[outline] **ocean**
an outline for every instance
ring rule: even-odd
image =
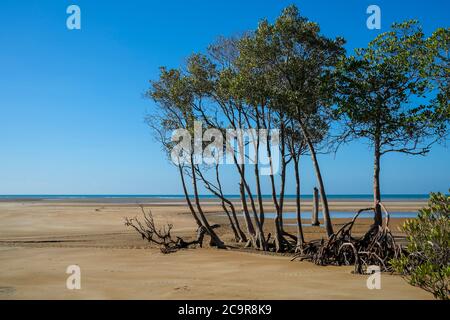
[[[23,199],[42,200],[79,200],[88,199],[92,200],[105,199],[116,199],[118,200],[123,199],[128,201],[131,199],[143,200],[148,199],[184,199],[184,195],[180,194],[107,194],[109,195],[93,194],[86,195],[64,194],[59,195],[45,194],[40,195],[32,194],[25,194],[23,195],[0,195],[0,200],[19,200]],[[382,200],[409,201],[427,200],[430,196],[427,194],[386,194],[382,195]],[[328,194],[328,200],[358,200],[369,201],[373,199],[373,195],[369,194]],[[216,199],[215,195],[200,195],[200,199]],[[301,199],[308,200],[312,199],[312,194],[306,194],[301,196]],[[239,195],[235,194],[231,194],[226,196],[230,199],[239,199]],[[295,199],[295,195],[285,195],[285,199]],[[263,198],[270,200],[272,196],[270,195],[263,195]]]

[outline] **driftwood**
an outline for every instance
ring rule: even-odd
[[[389,214],[385,207],[380,203],[381,206],[386,216],[384,226],[372,225],[363,237],[357,238],[352,236],[352,229],[358,216],[365,211],[375,211],[375,208],[367,208],[359,210],[351,221],[345,224],[327,240],[318,240],[309,242],[296,254],[292,260],[297,259],[311,261],[319,265],[355,265],[354,273],[366,273],[367,267],[371,265],[375,265],[379,266],[381,271],[392,271],[389,261],[400,256],[402,251],[401,246],[396,243],[394,237],[389,229]]]
[[[198,246],[202,247],[204,236],[206,232],[206,228],[200,226],[197,231],[197,239],[192,241],[186,241],[179,237],[178,236],[174,239],[171,234],[173,226],[172,224],[168,224],[160,228],[156,227],[151,211],[146,212],[143,206],[140,206],[143,214],[143,222],[136,217],[132,218],[125,218],[125,225],[134,229],[141,235],[142,239],[159,246],[162,253],[166,254],[174,252],[180,249],[188,248],[192,246]],[[215,225],[211,227],[216,229],[220,225]]]

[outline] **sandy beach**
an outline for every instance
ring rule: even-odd
[[[163,255],[159,249],[143,241],[138,234],[124,226],[123,217],[140,216],[140,210],[136,204],[87,201],[16,201],[0,201],[0,299],[432,299],[432,295],[421,289],[411,286],[398,275],[382,274],[381,290],[369,290],[366,286],[367,276],[351,274],[353,267],[317,266],[308,262],[291,261],[289,256],[257,253],[251,250],[239,249],[219,250],[212,248],[182,250],[172,254]],[[146,203],[146,208],[151,208],[157,224],[172,223],[176,234],[188,238],[195,236],[195,224],[182,201],[163,200]],[[216,203],[212,202],[205,206],[210,221],[221,224],[218,233],[231,246],[232,236]],[[81,269],[81,290],[68,290],[66,286],[66,268],[70,265],[79,265]],[[371,205],[363,201],[332,201],[330,205],[332,210],[350,211]],[[388,209],[394,211],[413,211],[425,204],[419,201],[406,202],[392,201],[387,203]],[[323,236],[323,227],[305,227],[306,239],[316,239]],[[370,219],[360,219],[355,231],[363,233],[371,223]],[[394,216],[391,221],[391,230],[401,237],[398,227],[403,220]],[[342,224],[346,219],[333,219],[336,225]],[[311,203],[305,202],[304,211],[311,207]],[[288,202],[286,210],[293,207],[294,203]],[[270,225],[272,221],[267,219],[266,224]]]

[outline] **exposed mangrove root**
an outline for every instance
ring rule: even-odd
[[[375,211],[375,208],[368,208],[359,210],[352,220],[344,225],[327,240],[316,240],[305,244],[303,248],[297,249],[298,253],[297,252],[293,259],[297,259],[311,261],[318,265],[355,265],[354,272],[359,274],[366,273],[367,267],[373,265],[379,266],[381,271],[393,271],[389,263],[391,259],[399,257],[402,251],[401,246],[396,243],[394,237],[389,229],[389,214],[384,206],[380,203],[381,207],[386,215],[384,226],[372,225],[364,236],[357,238],[352,236],[352,229],[358,216],[365,211]]]
[[[136,217],[132,218],[125,218],[125,225],[134,229],[141,235],[142,239],[154,244],[158,245],[162,253],[166,254],[174,252],[180,249],[198,246],[202,248],[204,237],[207,231],[203,226],[200,226],[197,231],[197,239],[192,241],[185,241],[180,237],[172,238],[171,231],[174,225],[168,224],[160,228],[156,227],[151,211],[146,212],[143,206],[140,206],[143,214],[143,222]],[[216,228],[220,225],[213,225],[212,228]]]

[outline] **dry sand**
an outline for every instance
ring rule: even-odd
[[[366,286],[366,276],[351,274],[352,267],[320,267],[307,262],[290,262],[290,257],[233,250],[218,250],[210,248],[183,250],[173,254],[165,255],[146,243],[135,233],[124,226],[122,217],[139,215],[140,211],[135,204],[95,203],[91,202],[3,201],[0,205],[0,299],[432,299],[431,295],[421,289],[410,286],[399,276],[382,274],[381,290],[369,290]],[[191,217],[182,203],[162,203],[154,202],[151,207],[157,223],[173,223],[177,234],[188,237],[195,234],[195,226]],[[66,267],[75,264],[81,267],[81,290],[66,290]],[[226,241],[232,238],[226,230],[224,218],[217,215],[219,208],[212,204],[208,204],[209,217],[212,221],[221,223],[220,234]],[[394,211],[415,210],[424,204],[419,202],[408,203],[391,202],[388,207]],[[356,207],[366,207],[368,203],[343,202],[331,202],[331,209],[352,210]],[[321,237],[323,228],[306,227],[306,238]],[[370,224],[370,220],[363,220],[357,225],[361,232]],[[394,218],[392,230],[403,220]],[[334,222],[339,224],[344,222],[340,219]]]

